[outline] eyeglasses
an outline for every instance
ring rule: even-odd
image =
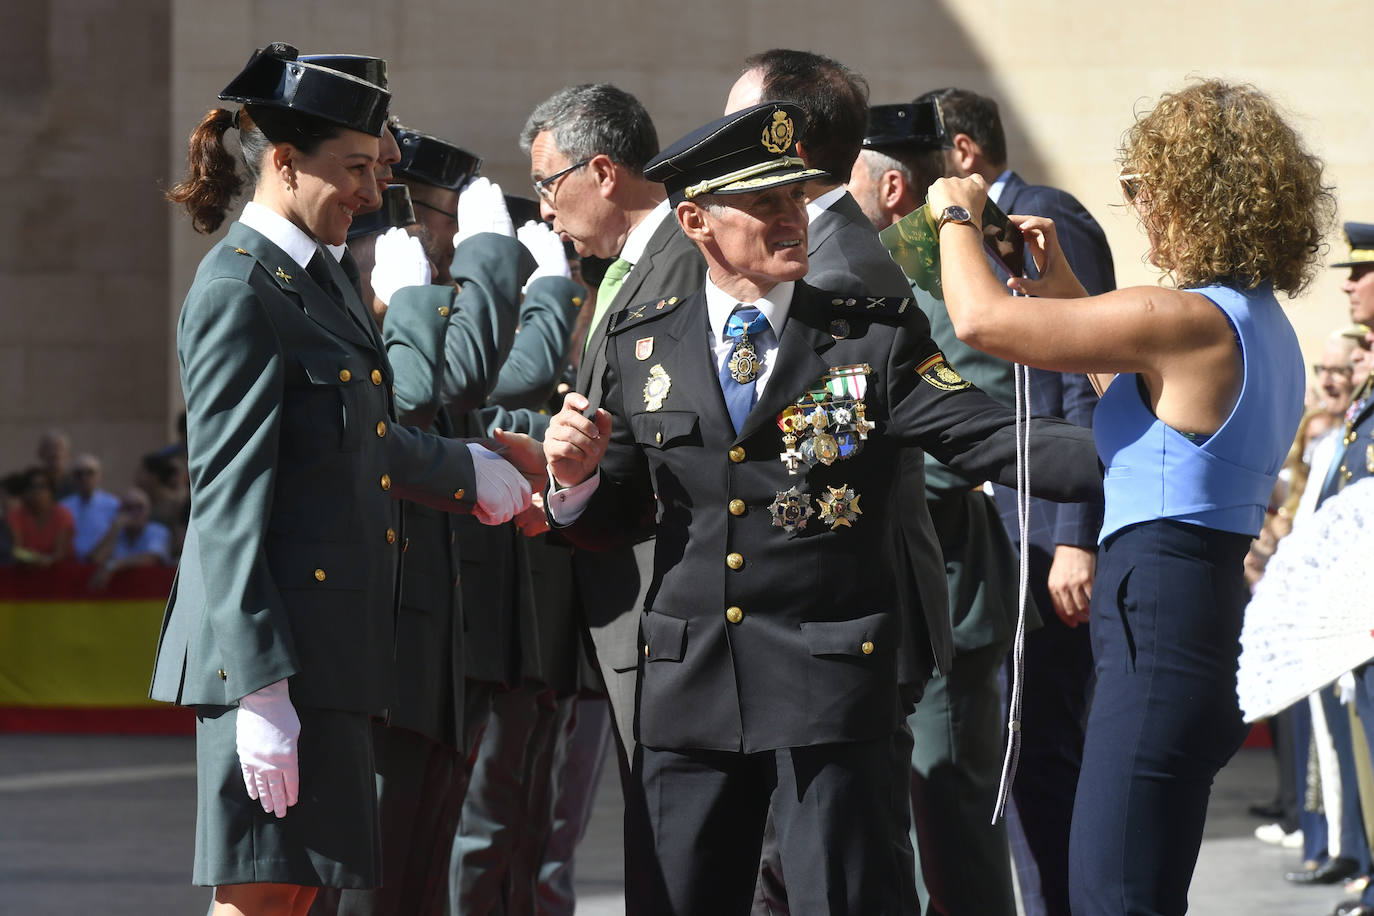
[[[1124,197],[1127,203],[1133,203],[1140,192],[1143,179],[1148,176],[1144,173],[1127,173],[1123,172],[1118,175],[1118,179]]]
[[[1353,368],[1349,366],[1338,366],[1318,364],[1312,364],[1311,368],[1315,376],[1320,376],[1324,374],[1330,374],[1347,379],[1353,378]]]
[[[558,179],[570,173],[587,165],[592,157],[588,157],[547,177],[533,182],[533,187],[539,197],[553,205],[555,192],[553,185]]]

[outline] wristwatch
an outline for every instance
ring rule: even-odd
[[[964,207],[957,205],[946,206],[938,221],[936,228],[937,236],[946,223],[959,223],[968,224],[972,222],[972,217],[969,211]]]

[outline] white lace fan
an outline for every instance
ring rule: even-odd
[[[1357,481],[1329,499],[1312,515],[1299,521],[1291,533],[1280,541],[1246,609],[1236,690],[1247,723],[1274,714],[1374,657],[1374,601],[1367,590],[1374,575],[1374,477]]]

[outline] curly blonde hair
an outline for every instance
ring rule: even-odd
[[[1293,297],[1314,277],[1324,233],[1334,219],[1335,201],[1331,188],[1323,183],[1323,163],[1306,150],[1300,138],[1266,95],[1252,86],[1205,80],[1164,96],[1129,129],[1119,155],[1123,172],[1141,175],[1140,212],[1153,244],[1153,262],[1172,276],[1173,284],[1186,288],[1227,281],[1251,290],[1267,280]]]

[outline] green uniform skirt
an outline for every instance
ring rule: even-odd
[[[236,749],[237,707],[201,706],[197,708],[197,822],[193,884],[207,886],[253,883],[270,883],[351,888],[376,888],[381,878],[380,830],[376,798],[370,716],[364,713],[296,707],[301,726],[299,742],[300,800],[280,820],[247,795]]]

